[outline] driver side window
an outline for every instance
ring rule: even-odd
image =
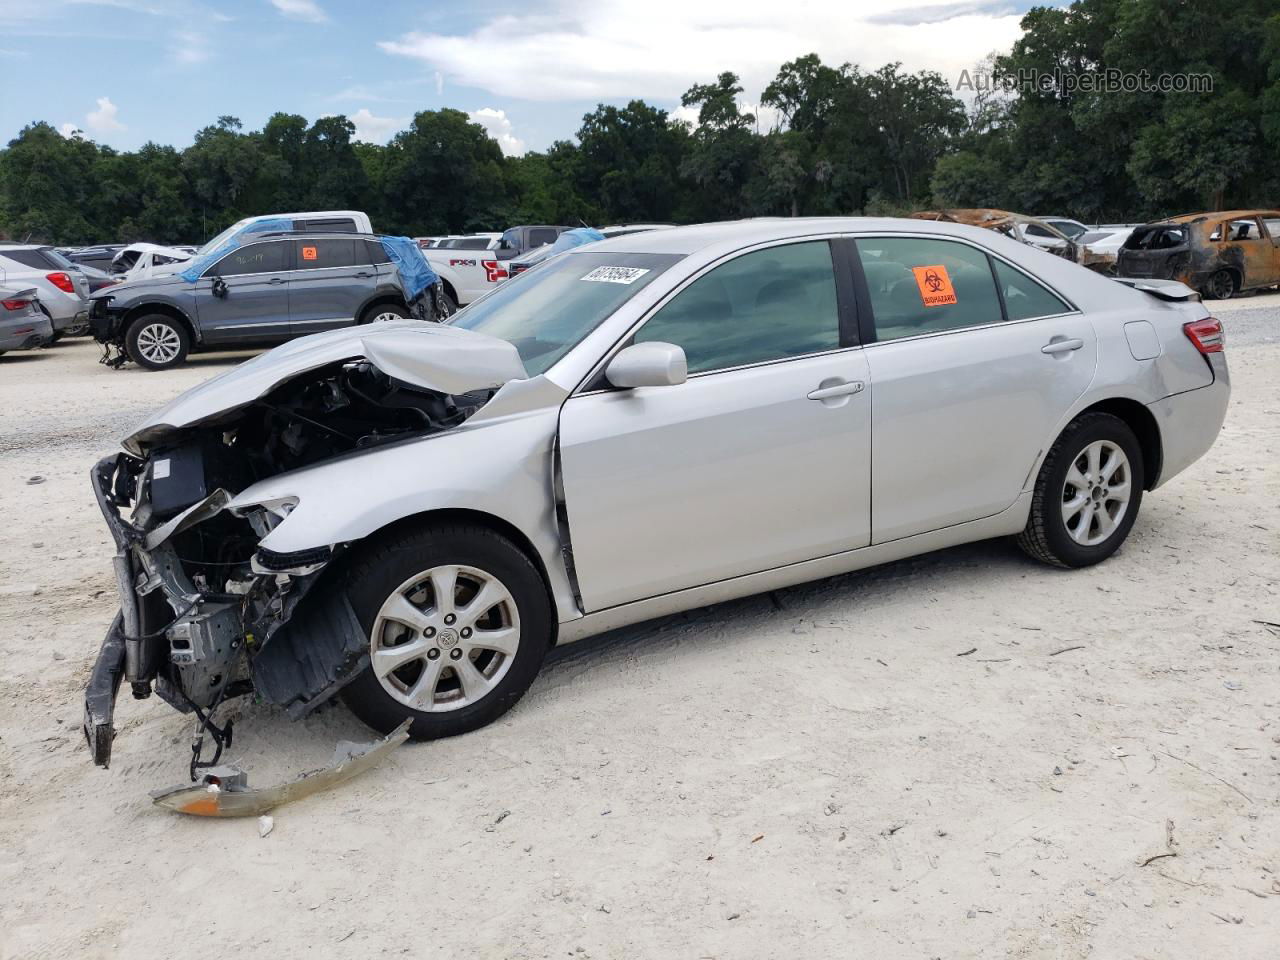
[[[285,243],[281,241],[257,243],[238,248],[230,252],[205,272],[204,277],[225,277],[250,274],[275,273],[286,269]]]
[[[635,335],[635,342],[669,342],[684,348],[690,374],[711,371],[835,350],[840,344],[836,288],[830,246],[826,240],[776,246],[744,254],[703,274],[654,314]]]

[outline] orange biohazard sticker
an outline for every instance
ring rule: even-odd
[[[302,255],[304,260],[312,261],[318,259],[317,246],[302,246]]]
[[[945,266],[941,265],[917,266],[912,268],[924,306],[931,307],[957,304],[957,298]]]

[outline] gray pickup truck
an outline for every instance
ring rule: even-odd
[[[305,335],[356,324],[411,316],[400,275],[377,236],[366,234],[302,233],[258,233],[203,268],[197,276],[179,274],[124,283],[107,289],[90,301],[90,324],[93,337],[107,347],[104,362],[116,366],[128,359],[151,371],[180,365],[192,350],[274,344]]]

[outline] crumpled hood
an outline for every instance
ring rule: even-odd
[[[453,395],[498,388],[508,381],[529,378],[515,346],[506,341],[468,330],[411,319],[351,327],[297,339],[243,363],[187,391],[145,419],[123,441],[124,449],[141,456],[144,449],[170,439],[174,433],[247,405],[299,375],[341,361],[362,358],[393,379],[406,384]]]

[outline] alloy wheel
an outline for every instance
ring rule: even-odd
[[[1082,546],[1096,546],[1106,541],[1116,530],[1128,509],[1132,495],[1131,472],[1128,459],[1121,446],[1106,440],[1089,443],[1076,457],[1068,469],[1062,493],[1061,514],[1069,536]]]
[[[149,362],[159,365],[171,363],[178,355],[181,349],[181,342],[178,332],[167,324],[153,323],[142,328],[137,337],[137,350]]]
[[[521,639],[518,607],[509,589],[497,577],[479,568],[460,565],[444,565],[430,568],[406,580],[389,595],[377,613],[371,634],[371,661],[373,673],[385,692],[400,704],[421,712],[449,712],[474,704],[493,690],[511,668]]]

